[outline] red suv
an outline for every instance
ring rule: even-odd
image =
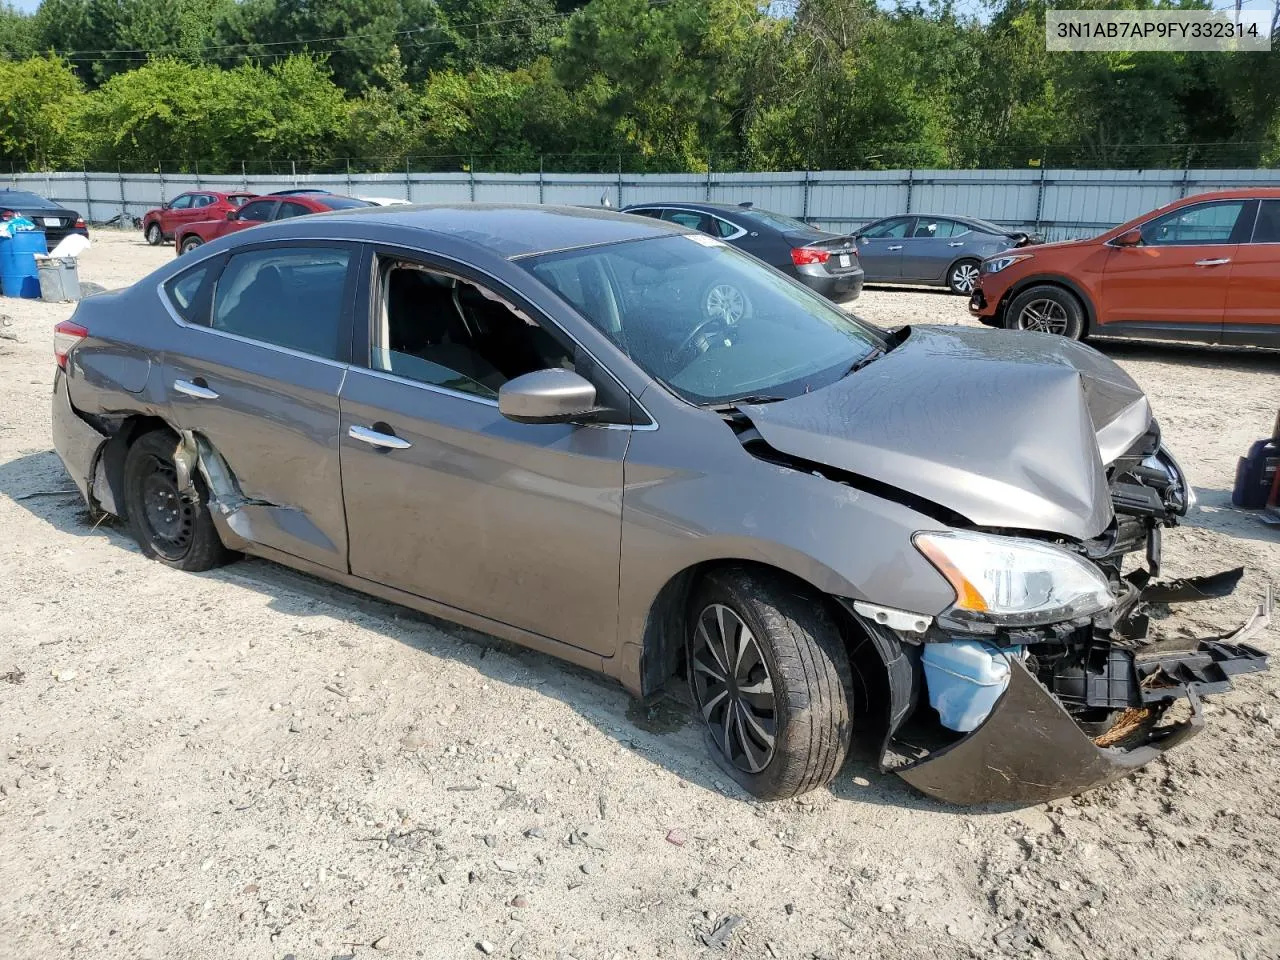
[[[1179,200],[1088,240],[1047,244],[1001,252],[981,262],[979,283],[969,302],[970,312],[987,325],[1055,333],[1078,339],[1092,334],[1280,347],[1280,188],[1251,188],[1200,194]]]
[[[192,191],[181,194],[158,208],[151,209],[144,215],[142,227],[147,242],[155,247],[174,238],[182,225],[199,221],[224,218],[227,213],[237,209],[255,195],[251,193],[225,193],[210,191]]]
[[[176,251],[181,254],[226,234],[266,222],[340,209],[375,206],[372,202],[346,196],[318,192],[255,197],[238,209],[227,212],[221,218],[186,224],[179,228],[175,236]]]

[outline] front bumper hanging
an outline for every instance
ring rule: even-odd
[[[1116,648],[1101,669],[1080,677],[1080,703],[1121,711],[1115,724],[1099,737],[1090,737],[1055,696],[1017,658],[1010,658],[1010,684],[985,721],[976,729],[952,743],[893,769],[906,781],[924,793],[946,802],[964,805],[992,802],[1032,804],[1076,794],[1127,775],[1204,729],[1201,696],[1229,691],[1233,675],[1268,670],[1268,654],[1246,642],[1270,626],[1274,612],[1274,600],[1270,588],[1249,620],[1231,634],[1199,640],[1194,650],[1145,655]],[[1183,698],[1189,701],[1192,716],[1179,722],[1159,725],[1170,704]],[[1143,592],[1151,602],[1172,600],[1171,585],[1153,584]],[[1194,599],[1195,588],[1181,584],[1178,599]],[[891,730],[884,751],[899,751]]]

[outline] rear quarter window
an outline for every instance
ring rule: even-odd
[[[204,288],[213,268],[213,262],[206,262],[175,276],[165,283],[165,294],[172,309],[182,319],[190,323],[205,323],[202,307]]]

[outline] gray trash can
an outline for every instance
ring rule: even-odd
[[[82,297],[78,278],[77,261],[74,257],[37,257],[36,260],[42,301],[51,302],[77,301]]]

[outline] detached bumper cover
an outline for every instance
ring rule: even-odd
[[[1017,660],[1013,660],[1009,686],[985,722],[965,737],[895,771],[912,786],[937,799],[963,805],[993,802],[1033,804],[1079,793],[1123,777],[1200,732],[1204,726],[1199,696],[1229,691],[1231,676],[1268,669],[1267,654],[1244,642],[1270,626],[1275,603],[1269,590],[1256,612],[1242,627],[1229,635],[1201,640],[1196,650],[1136,660],[1141,702],[1130,707],[1110,734],[1092,740],[1077,724],[1060,702]],[[1171,702],[1184,696],[1190,702],[1192,717],[1179,723],[1155,726]]]

